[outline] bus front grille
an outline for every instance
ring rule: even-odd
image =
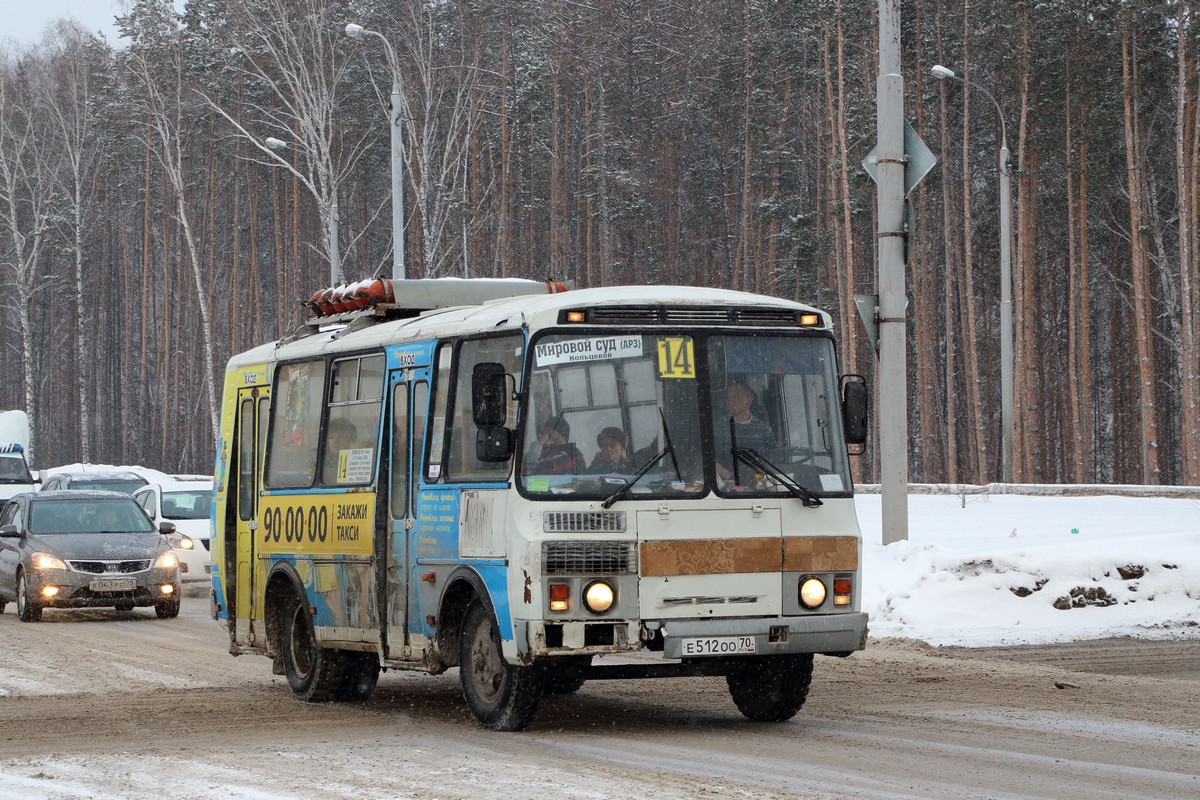
[[[543,516],[543,529],[547,533],[599,532],[620,533],[626,530],[626,512],[560,512],[546,511]]]
[[[607,575],[636,573],[637,568],[635,542],[592,542],[558,541],[543,543],[542,561],[544,575]]]

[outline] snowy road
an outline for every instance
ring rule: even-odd
[[[830,797],[843,798],[1197,798],[1200,792],[1200,640],[1165,642],[1101,641],[1053,647],[939,651],[901,640],[878,642],[847,660],[819,658],[808,705],[792,722],[778,725],[750,724],[735,710],[721,678],[589,683],[574,697],[548,697],[530,729],[518,734],[489,733],[477,728],[459,695],[456,671],[437,677],[388,671],[366,705],[306,705],[295,700],[264,657],[229,657],[221,629],[207,617],[206,600],[189,596],[180,619],[159,621],[149,612],[48,612],[42,624],[19,624],[10,606],[0,618],[0,798],[133,798],[192,797],[283,798],[717,798]]]

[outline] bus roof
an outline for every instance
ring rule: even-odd
[[[310,335],[268,343],[234,356],[229,363],[230,368],[276,360],[318,355],[331,350],[369,349],[395,343],[397,339],[426,340],[473,332],[516,330],[526,324],[533,330],[559,325],[560,313],[567,310],[617,307],[646,310],[665,307],[684,307],[693,309],[764,308],[816,314],[820,317],[816,330],[830,330],[832,320],[827,313],[808,305],[784,299],[738,291],[697,287],[656,285],[594,288],[542,295],[527,295],[429,311],[408,319],[340,324]],[[721,324],[714,315],[706,324],[693,316],[679,322],[664,322],[646,318],[645,323],[670,325]],[[754,319],[738,319],[738,328],[755,327]],[[628,324],[640,325],[633,317]]]

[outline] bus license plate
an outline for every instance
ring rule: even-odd
[[[119,579],[104,579],[92,580],[89,588],[93,591],[126,591],[133,590],[136,586],[136,579],[130,578],[123,578]]]
[[[682,644],[682,657],[755,654],[756,650],[755,636],[731,636],[729,637],[711,637],[683,639]]]

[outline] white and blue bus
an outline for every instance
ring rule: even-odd
[[[233,654],[263,653],[304,701],[366,700],[383,669],[417,669],[435,674],[459,666],[464,699],[482,726],[498,730],[520,730],[532,720],[543,694],[575,692],[587,679],[724,675],[736,708],[753,720],[789,720],[806,700],[815,654],[845,656],[865,646],[867,616],[860,610],[861,533],[856,519],[848,448],[866,440],[867,387],[859,376],[839,376],[829,315],[797,302],[733,291],[653,285],[564,291],[556,284],[520,281],[428,280],[364,284],[314,297],[314,315],[302,332],[232,357],[227,367],[215,477],[212,560],[214,616],[226,625]]]

